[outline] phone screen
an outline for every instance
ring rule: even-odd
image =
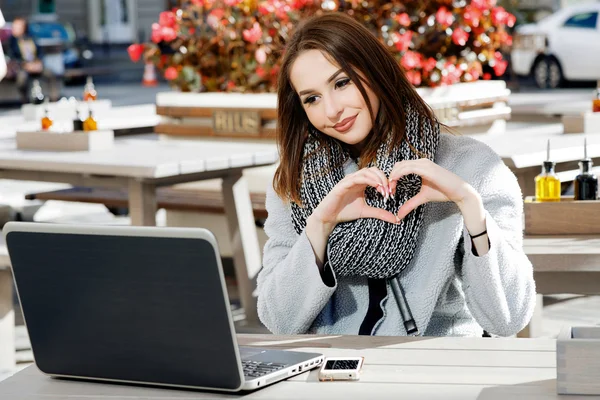
[[[352,370],[357,369],[359,362],[359,360],[327,360],[326,364],[324,369],[329,370]]]

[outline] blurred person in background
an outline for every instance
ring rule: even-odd
[[[58,83],[56,77],[48,70],[44,68],[42,51],[29,34],[27,19],[23,17],[18,17],[13,20],[12,27],[12,34],[9,41],[9,49],[10,63],[16,64],[17,73],[16,82],[23,102],[29,102],[28,96],[32,82],[37,79],[45,78],[50,86],[50,96],[52,100],[56,100],[58,96]]]
[[[4,54],[1,42],[0,43],[0,82],[6,76],[7,70],[6,60]],[[0,28],[1,28],[5,25],[5,21],[1,9],[0,11]]]

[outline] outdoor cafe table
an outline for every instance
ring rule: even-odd
[[[206,140],[198,143],[125,138],[115,140],[115,146],[109,150],[88,152],[66,152],[18,150],[14,139],[4,139],[0,141],[0,179],[61,182],[76,186],[103,187],[127,189],[131,223],[135,225],[154,226],[157,208],[156,195],[157,187],[215,178],[223,178],[222,190],[233,252],[233,257],[241,300],[247,318],[251,321],[257,321],[256,308],[250,285],[261,267],[261,255],[256,234],[254,217],[247,184],[242,174],[244,168],[268,165],[277,161],[278,155],[275,145],[264,143],[236,143],[217,140]]]
[[[537,296],[536,310],[533,317],[528,326],[519,336],[535,337],[542,334],[542,317],[543,295],[559,294],[566,293],[584,295],[600,295],[600,235],[536,235],[524,237],[523,250],[533,265]]]
[[[53,379],[41,374],[35,366],[30,366],[0,383],[0,398],[17,400],[79,399],[97,400],[154,399],[199,399],[234,398],[267,399],[441,399],[445,400],[458,399],[498,400],[515,399],[571,399],[580,397],[560,396],[556,394],[556,344],[554,339],[480,338],[459,338],[340,336],[302,336],[238,335],[240,344],[274,348],[321,352],[326,356],[364,356],[365,360],[360,380],[356,382],[319,382],[317,368],[255,392],[240,394],[224,394],[135,386]],[[599,398],[586,395],[585,399]]]

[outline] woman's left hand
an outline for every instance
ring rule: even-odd
[[[451,201],[455,203],[462,209],[465,202],[471,203],[471,200],[477,200],[479,196],[472,186],[453,173],[443,168],[426,158],[415,160],[407,160],[396,163],[389,176],[390,187],[392,194],[396,191],[397,181],[403,177],[411,174],[415,174],[421,177],[422,183],[422,188],[418,194],[403,204],[399,209],[397,215],[398,220],[402,219],[412,211],[421,205],[430,202],[442,202]]]

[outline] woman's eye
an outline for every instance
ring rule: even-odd
[[[348,85],[351,81],[349,78],[345,78],[337,81],[335,85],[336,88],[342,88]]]
[[[304,104],[312,104],[315,100],[316,102],[316,96],[311,96],[307,97],[304,101]]]

